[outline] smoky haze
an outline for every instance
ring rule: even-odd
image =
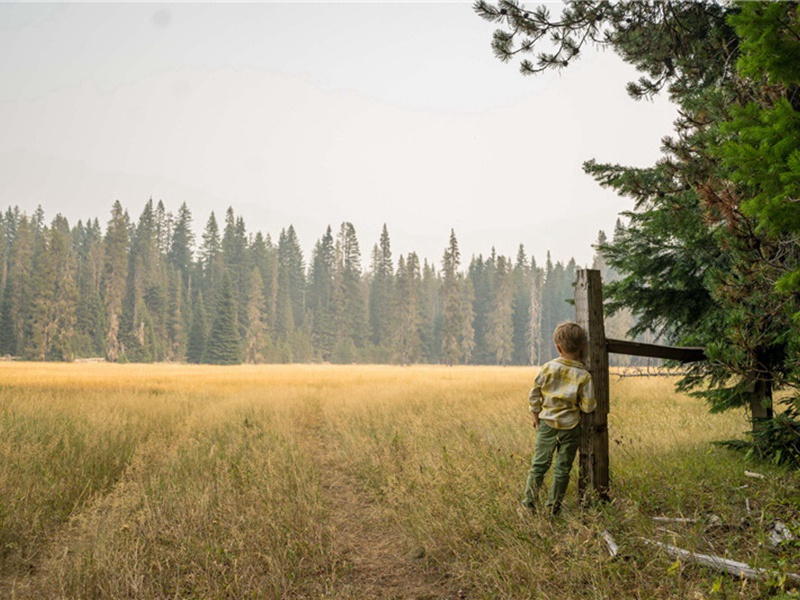
[[[49,218],[60,211],[72,221],[97,217],[105,224],[113,201],[119,199],[135,219],[147,199],[162,200],[172,212],[185,200],[199,230],[212,210],[219,218],[230,205],[251,230],[273,235],[293,223],[307,255],[328,224],[354,222],[365,256],[386,222],[395,254],[413,251],[438,263],[452,227],[457,233],[463,257],[491,251],[514,255],[520,242],[540,261],[549,249],[555,259],[590,263],[598,230],[612,231],[618,214],[631,204],[602,189],[580,170],[585,159],[645,165],[658,159],[660,139],[670,131],[675,109],[667,101],[633,102],[623,88],[636,74],[612,54],[593,51],[563,73],[525,79],[514,65],[496,61],[489,46],[493,26],[476,17],[469,3],[375,3],[0,5],[0,206],[16,205],[30,213],[40,204]]]

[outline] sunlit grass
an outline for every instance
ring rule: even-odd
[[[535,441],[527,410],[527,393],[535,371],[528,368],[271,366],[209,367],[174,365],[44,364],[0,363],[0,593],[25,597],[317,597],[331,589],[340,558],[327,517],[331,508],[325,480],[347,473],[380,512],[386,528],[419,556],[420,567],[440,573],[477,598],[705,597],[719,576],[694,567],[669,570],[673,562],[641,542],[643,536],[776,568],[788,557],[764,549],[761,522],[777,516],[798,526],[798,476],[759,466],[772,479],[745,479],[743,458],[709,443],[739,436],[748,425],[742,413],[710,415],[700,401],[674,394],[670,379],[612,378],[609,436],[611,441],[612,503],[581,512],[572,482],[562,518],[523,521],[515,512]],[[635,559],[610,562],[598,532],[608,528]],[[664,532],[650,518],[655,515],[700,517],[699,524]],[[701,521],[716,514],[729,529],[709,534]],[[738,598],[740,584],[725,579],[724,590]],[[752,584],[742,596],[759,598],[763,588]]]

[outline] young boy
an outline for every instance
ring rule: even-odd
[[[567,322],[559,324],[552,336],[560,356],[544,365],[536,378],[529,396],[530,410],[537,433],[534,455],[526,484],[523,506],[533,512],[537,508],[539,492],[545,475],[550,467],[554,452],[556,456],[552,483],[545,506],[554,515],[558,514],[568,485],[571,468],[581,440],[580,411],[591,412],[596,407],[591,378],[580,359],[586,344],[586,334],[576,322]]]

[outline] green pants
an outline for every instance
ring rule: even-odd
[[[546,503],[547,508],[555,514],[559,512],[569,481],[570,473],[581,439],[581,428],[579,423],[574,429],[562,430],[553,428],[541,421],[537,434],[534,454],[525,489],[525,496],[523,504],[532,509],[537,506],[539,493],[544,477],[551,465],[554,452],[556,455],[552,482]]]

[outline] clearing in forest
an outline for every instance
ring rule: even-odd
[[[674,393],[668,378],[612,378],[610,426],[613,503],[584,513],[577,507],[573,482],[562,519],[524,522],[514,511],[534,443],[525,400],[535,369],[482,367],[276,366],[202,367],[175,365],[73,365],[0,363],[0,498],[0,597],[49,597],[416,598],[705,597],[713,587],[739,597],[761,597],[769,584],[743,583],[697,567],[679,564],[639,538],[662,539],[695,551],[709,551],[777,570],[795,558],[790,547],[769,551],[761,524],[775,518],[797,528],[800,478],[760,466],[764,480],[745,479],[742,457],[708,443],[737,436],[747,425],[743,414],[710,415],[699,401]],[[600,531],[610,530],[633,560],[610,561]],[[698,516],[697,523],[663,528],[651,516]],[[712,513],[725,525],[710,532],[702,523]]]

